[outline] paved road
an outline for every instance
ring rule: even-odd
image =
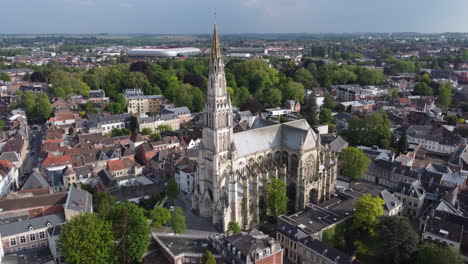
[[[211,219],[198,216],[192,213],[191,208],[191,195],[182,195],[181,193],[181,197],[177,200],[174,201],[175,206],[182,207],[185,213],[187,230],[186,231],[187,234],[193,234],[206,235],[219,232],[211,223]],[[153,228],[152,232],[159,232],[172,233],[172,229],[169,227],[165,227],[160,229],[156,228]]]
[[[31,171],[38,166],[38,160],[41,150],[42,141],[43,133],[40,127],[38,130],[29,129],[29,148],[27,151],[27,156],[22,165],[20,180],[20,184],[24,183],[29,175],[33,172]]]

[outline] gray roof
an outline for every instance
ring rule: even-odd
[[[164,96],[160,95],[136,95],[134,96],[127,96],[127,100],[146,99],[164,99]]]
[[[393,195],[388,191],[386,190],[384,190],[380,192],[380,197],[384,200],[385,204],[384,206],[387,211],[391,211],[400,205],[402,202],[400,201]]]
[[[425,194],[425,190],[420,181],[416,180],[415,182],[409,183],[399,182],[396,191],[397,192],[404,195],[416,198],[419,198]]]
[[[141,118],[139,118],[139,123],[141,124],[152,123],[156,121],[163,120],[169,120],[178,119],[178,115],[174,113],[160,113],[153,116]]]
[[[48,187],[50,186],[48,182],[45,179],[38,171],[34,171],[29,177],[24,184],[22,188],[22,190],[26,190],[39,188]]]
[[[180,115],[186,114],[190,114],[191,113],[189,109],[188,108],[188,107],[183,106],[185,107],[179,107],[175,108],[165,109],[167,111]]]
[[[153,234],[153,236],[156,240],[160,240],[157,243],[175,257],[184,254],[200,254],[200,257],[207,250],[208,240],[207,236],[181,235],[159,234]]]
[[[273,148],[282,146],[297,150],[304,148],[306,149],[315,147],[317,136],[305,120],[297,120],[281,124],[278,124],[245,131],[234,134],[234,144],[237,150],[238,156],[243,156],[266,150]]]
[[[347,147],[348,147],[348,142],[347,142],[340,136],[337,137],[337,138],[330,143],[330,147],[332,151],[337,152],[341,152],[341,150]]]
[[[65,209],[82,212],[92,212],[92,197],[90,193],[84,190],[80,189],[78,189],[72,185],[70,185],[70,190],[69,188],[67,200],[64,206]]]
[[[15,152],[4,152],[0,154],[0,160],[7,160],[13,162],[17,162],[19,161],[18,156]]]
[[[51,227],[65,222],[65,216],[62,214],[55,214],[53,215],[49,215],[31,219],[0,225],[0,233],[2,237],[28,232],[30,227],[34,229],[39,229],[49,226],[46,224],[50,223]]]
[[[127,113],[122,113],[124,114],[121,114],[105,116],[101,114],[90,114],[88,117],[88,126],[89,128],[91,124],[97,123],[108,124],[122,122],[126,122],[130,120],[131,115]]]

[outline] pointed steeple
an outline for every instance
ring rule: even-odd
[[[217,58],[220,58],[221,56],[219,41],[217,30],[217,26],[215,23],[214,28],[213,39],[212,46],[212,50],[211,57],[213,60]]]

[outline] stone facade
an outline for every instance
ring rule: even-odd
[[[335,192],[337,169],[337,155],[327,146],[322,146],[320,138],[312,129],[305,120],[298,120],[282,124],[269,122],[259,122],[258,126],[243,132],[233,133],[233,118],[231,100],[227,91],[224,70],[224,65],[219,46],[219,42],[215,26],[206,100],[203,116],[203,141],[199,149],[198,165],[199,177],[198,185],[195,187],[192,208],[203,217],[211,217],[212,223],[221,227],[225,230],[229,221],[236,221],[243,227],[248,227],[259,222],[261,214],[265,213],[267,183],[273,178],[279,178],[287,184],[291,204],[297,210],[304,208],[306,204],[319,202],[328,199]]]

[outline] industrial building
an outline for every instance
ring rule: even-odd
[[[194,56],[200,53],[200,49],[192,47],[180,47],[167,46],[163,47],[144,47],[131,49],[126,52],[129,57],[185,57]]]

